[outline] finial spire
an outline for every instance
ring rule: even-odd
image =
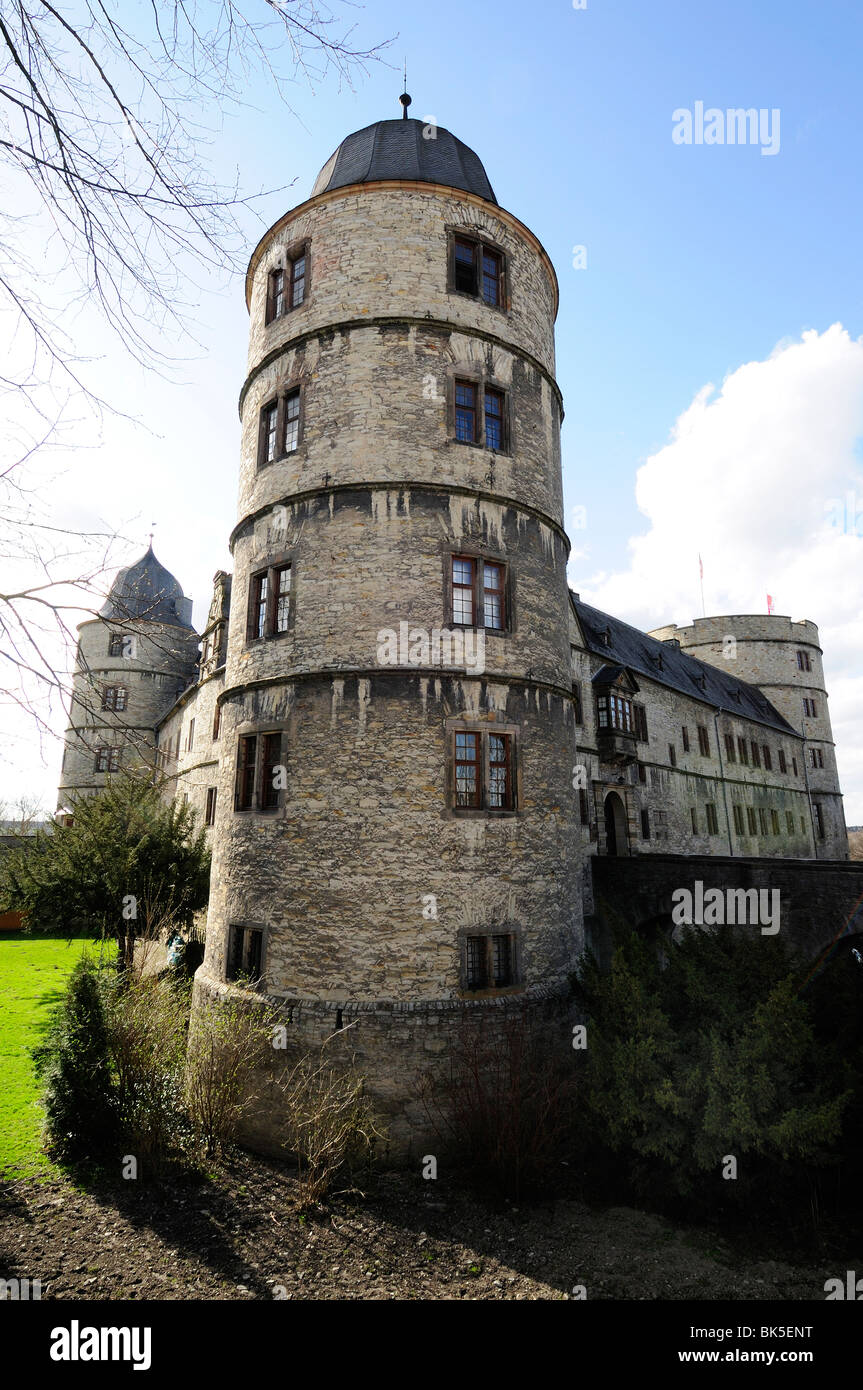
[[[151,522],[151,530],[149,534],[149,548],[152,549],[152,545],[154,532],[157,523],[155,520]]]
[[[408,120],[408,107],[412,104],[412,99],[407,91],[406,64],[406,59],[405,57],[404,68],[404,87],[403,92],[399,99],[403,109],[403,119]]]

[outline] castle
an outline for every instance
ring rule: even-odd
[[[417,1121],[412,1075],[447,1053],[459,1028],[523,1014],[551,1028],[568,1017],[569,982],[583,948],[593,859],[672,855],[767,860],[846,860],[848,847],[816,625],[778,616],[712,617],[646,634],[584,602],[567,587],[560,444],[563,404],[555,376],[556,272],[535,234],[498,203],[478,155],[447,131],[406,117],[381,121],[346,138],[323,167],[309,199],[285,214],[254,248],[245,284],[250,320],[248,372],[240,393],[242,444],[238,519],[231,536],[234,574],[217,573],[206,628],[198,638],[180,585],[151,552],[119,574],[101,614],[82,624],[60,790],[64,810],[131,762],[153,767],[209,828],[213,863],[205,958],[195,980],[196,1008],[253,992],[279,1006],[303,1045],[344,1029],[395,1135],[410,1136]],[[262,1112],[250,1137],[265,1146],[274,1120]]]

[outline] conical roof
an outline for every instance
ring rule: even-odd
[[[191,601],[185,598],[179,582],[156,558],[150,545],[144,555],[132,565],[120,570],[115,579],[107,599],[99,614],[103,618],[123,621],[142,619],[191,628]]]

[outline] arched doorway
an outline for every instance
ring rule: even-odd
[[[604,811],[606,842],[606,854],[615,856],[625,854],[628,846],[625,809],[620,796],[615,792],[610,792],[605,798]]]

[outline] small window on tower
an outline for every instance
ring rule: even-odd
[[[300,392],[298,388],[290,392],[285,399],[285,430],[284,453],[287,454],[295,451],[298,446],[300,421]]]
[[[291,564],[277,565],[252,575],[250,583],[247,635],[249,641],[271,638],[289,631],[291,619]]]
[[[278,268],[270,272],[268,279],[268,292],[266,318],[267,324],[284,313],[284,294],[285,274],[284,269]]]
[[[263,929],[251,928],[240,926],[230,927],[226,968],[226,978],[229,982],[244,979],[254,982],[260,979],[263,954]]]
[[[485,447],[498,452],[504,449],[504,393],[498,390],[486,388],[484,394],[485,416]]]
[[[307,254],[305,250],[290,262],[290,283],[291,307],[295,308],[302,304],[305,298],[306,282]]]
[[[477,443],[477,415],[476,404],[477,388],[473,383],[457,380],[455,384],[455,420],[456,438],[458,442]]]
[[[467,936],[464,940],[464,962],[463,966],[464,988],[469,991],[477,991],[492,988],[506,988],[516,983],[515,962],[515,936],[510,933],[494,933],[487,935]]]
[[[479,240],[466,236],[455,236],[452,241],[451,264],[451,289],[481,300],[490,307],[503,308],[505,303],[505,256],[495,248]]]

